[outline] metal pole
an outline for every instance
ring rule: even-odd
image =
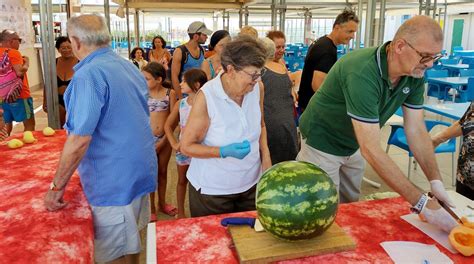
[[[53,21],[52,0],[40,0],[39,5],[40,9],[41,31],[42,45],[44,86],[48,108],[48,125],[53,128],[57,129],[60,128],[58,96],[58,90],[55,75],[57,77],[55,61],[55,52],[53,28]]]
[[[443,32],[445,35],[446,31],[447,15],[447,0],[445,0],[444,5],[444,15],[443,28]]]
[[[361,21],[358,25],[358,31],[356,34],[356,45],[355,49],[359,49],[360,48],[362,32],[362,23]],[[362,1],[364,0],[358,0],[357,15],[360,20],[362,20],[362,13],[363,5]]]
[[[276,30],[277,16],[276,4],[277,0],[272,0],[271,9],[271,26],[272,30]]]
[[[135,41],[136,45],[134,46],[140,47],[140,38],[139,40],[140,35],[139,18],[139,11],[137,10],[135,10],[134,19],[134,29]]]
[[[373,25],[375,14],[375,0],[368,0],[367,2],[366,19],[365,32],[364,43],[364,47],[370,47],[374,45],[373,34],[374,30],[373,29]]]
[[[280,6],[278,10],[279,10],[279,30],[283,32],[285,32],[285,23],[286,17],[285,19],[286,13],[286,0],[280,0]]]
[[[381,0],[380,3],[380,12],[379,25],[378,40],[378,44],[382,44],[384,40],[384,36],[385,18],[386,0]]]
[[[248,7],[245,7],[244,16],[244,25],[247,26],[248,24],[249,14]]]
[[[435,19],[436,17],[437,4],[437,0],[434,0],[432,8],[433,12],[432,18]]]
[[[67,19],[69,19],[70,18],[72,13],[72,9],[71,0],[66,0],[66,11]]]
[[[244,13],[242,6],[239,10],[239,29],[243,27],[243,11]]]
[[[127,36],[128,48],[128,52],[127,57],[129,57],[131,52],[131,44],[130,27],[129,10],[128,4],[128,0],[126,0],[125,4],[126,8],[126,26]]]
[[[311,43],[310,39],[312,30],[312,13],[308,10],[310,9],[306,9],[304,13],[304,43],[309,45]]]
[[[106,23],[109,29],[109,32],[111,32],[110,23],[110,9],[109,0],[104,0],[104,13],[106,21]]]

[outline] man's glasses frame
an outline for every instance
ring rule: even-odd
[[[441,54],[437,54],[432,56],[428,55],[424,55],[409,43],[408,41],[404,40],[406,44],[416,52],[421,58],[419,62],[420,64],[424,64],[430,62],[432,59],[434,64],[435,63],[440,59],[444,56]]]

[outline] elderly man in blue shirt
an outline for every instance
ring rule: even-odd
[[[45,197],[45,206],[50,211],[58,210],[68,205],[63,200],[63,194],[70,178],[77,167],[85,194],[92,208],[95,236],[95,262],[125,261],[129,263],[138,263],[138,254],[141,248],[139,230],[145,226],[149,217],[149,205],[148,194],[156,189],[157,162],[152,133],[149,123],[149,113],[147,103],[148,91],[146,81],[134,65],[115,54],[109,47],[110,36],[103,18],[96,15],[83,15],[71,18],[68,22],[68,34],[71,41],[73,52],[80,61],[74,68],[75,74],[64,95],[68,115],[65,127],[68,135],[55,176]]]

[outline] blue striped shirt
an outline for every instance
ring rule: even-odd
[[[116,54],[109,48],[100,48],[90,54],[74,67],[75,74],[64,95],[67,114],[67,120],[65,127],[69,134],[81,136],[93,136],[90,145],[78,168],[81,181],[86,196],[90,204],[94,206],[120,206],[130,204],[133,199],[154,191],[157,183],[157,159],[154,146],[153,137],[149,121],[149,113],[147,104],[148,92],[146,81],[142,75],[134,65]]]

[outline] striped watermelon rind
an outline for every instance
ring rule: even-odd
[[[256,206],[259,220],[266,231],[278,238],[285,240],[300,240],[313,238],[321,234],[329,228],[334,221],[336,215],[338,204],[338,195],[336,187],[327,173],[314,164],[300,161],[286,161],[274,165],[263,174],[257,185]]]

